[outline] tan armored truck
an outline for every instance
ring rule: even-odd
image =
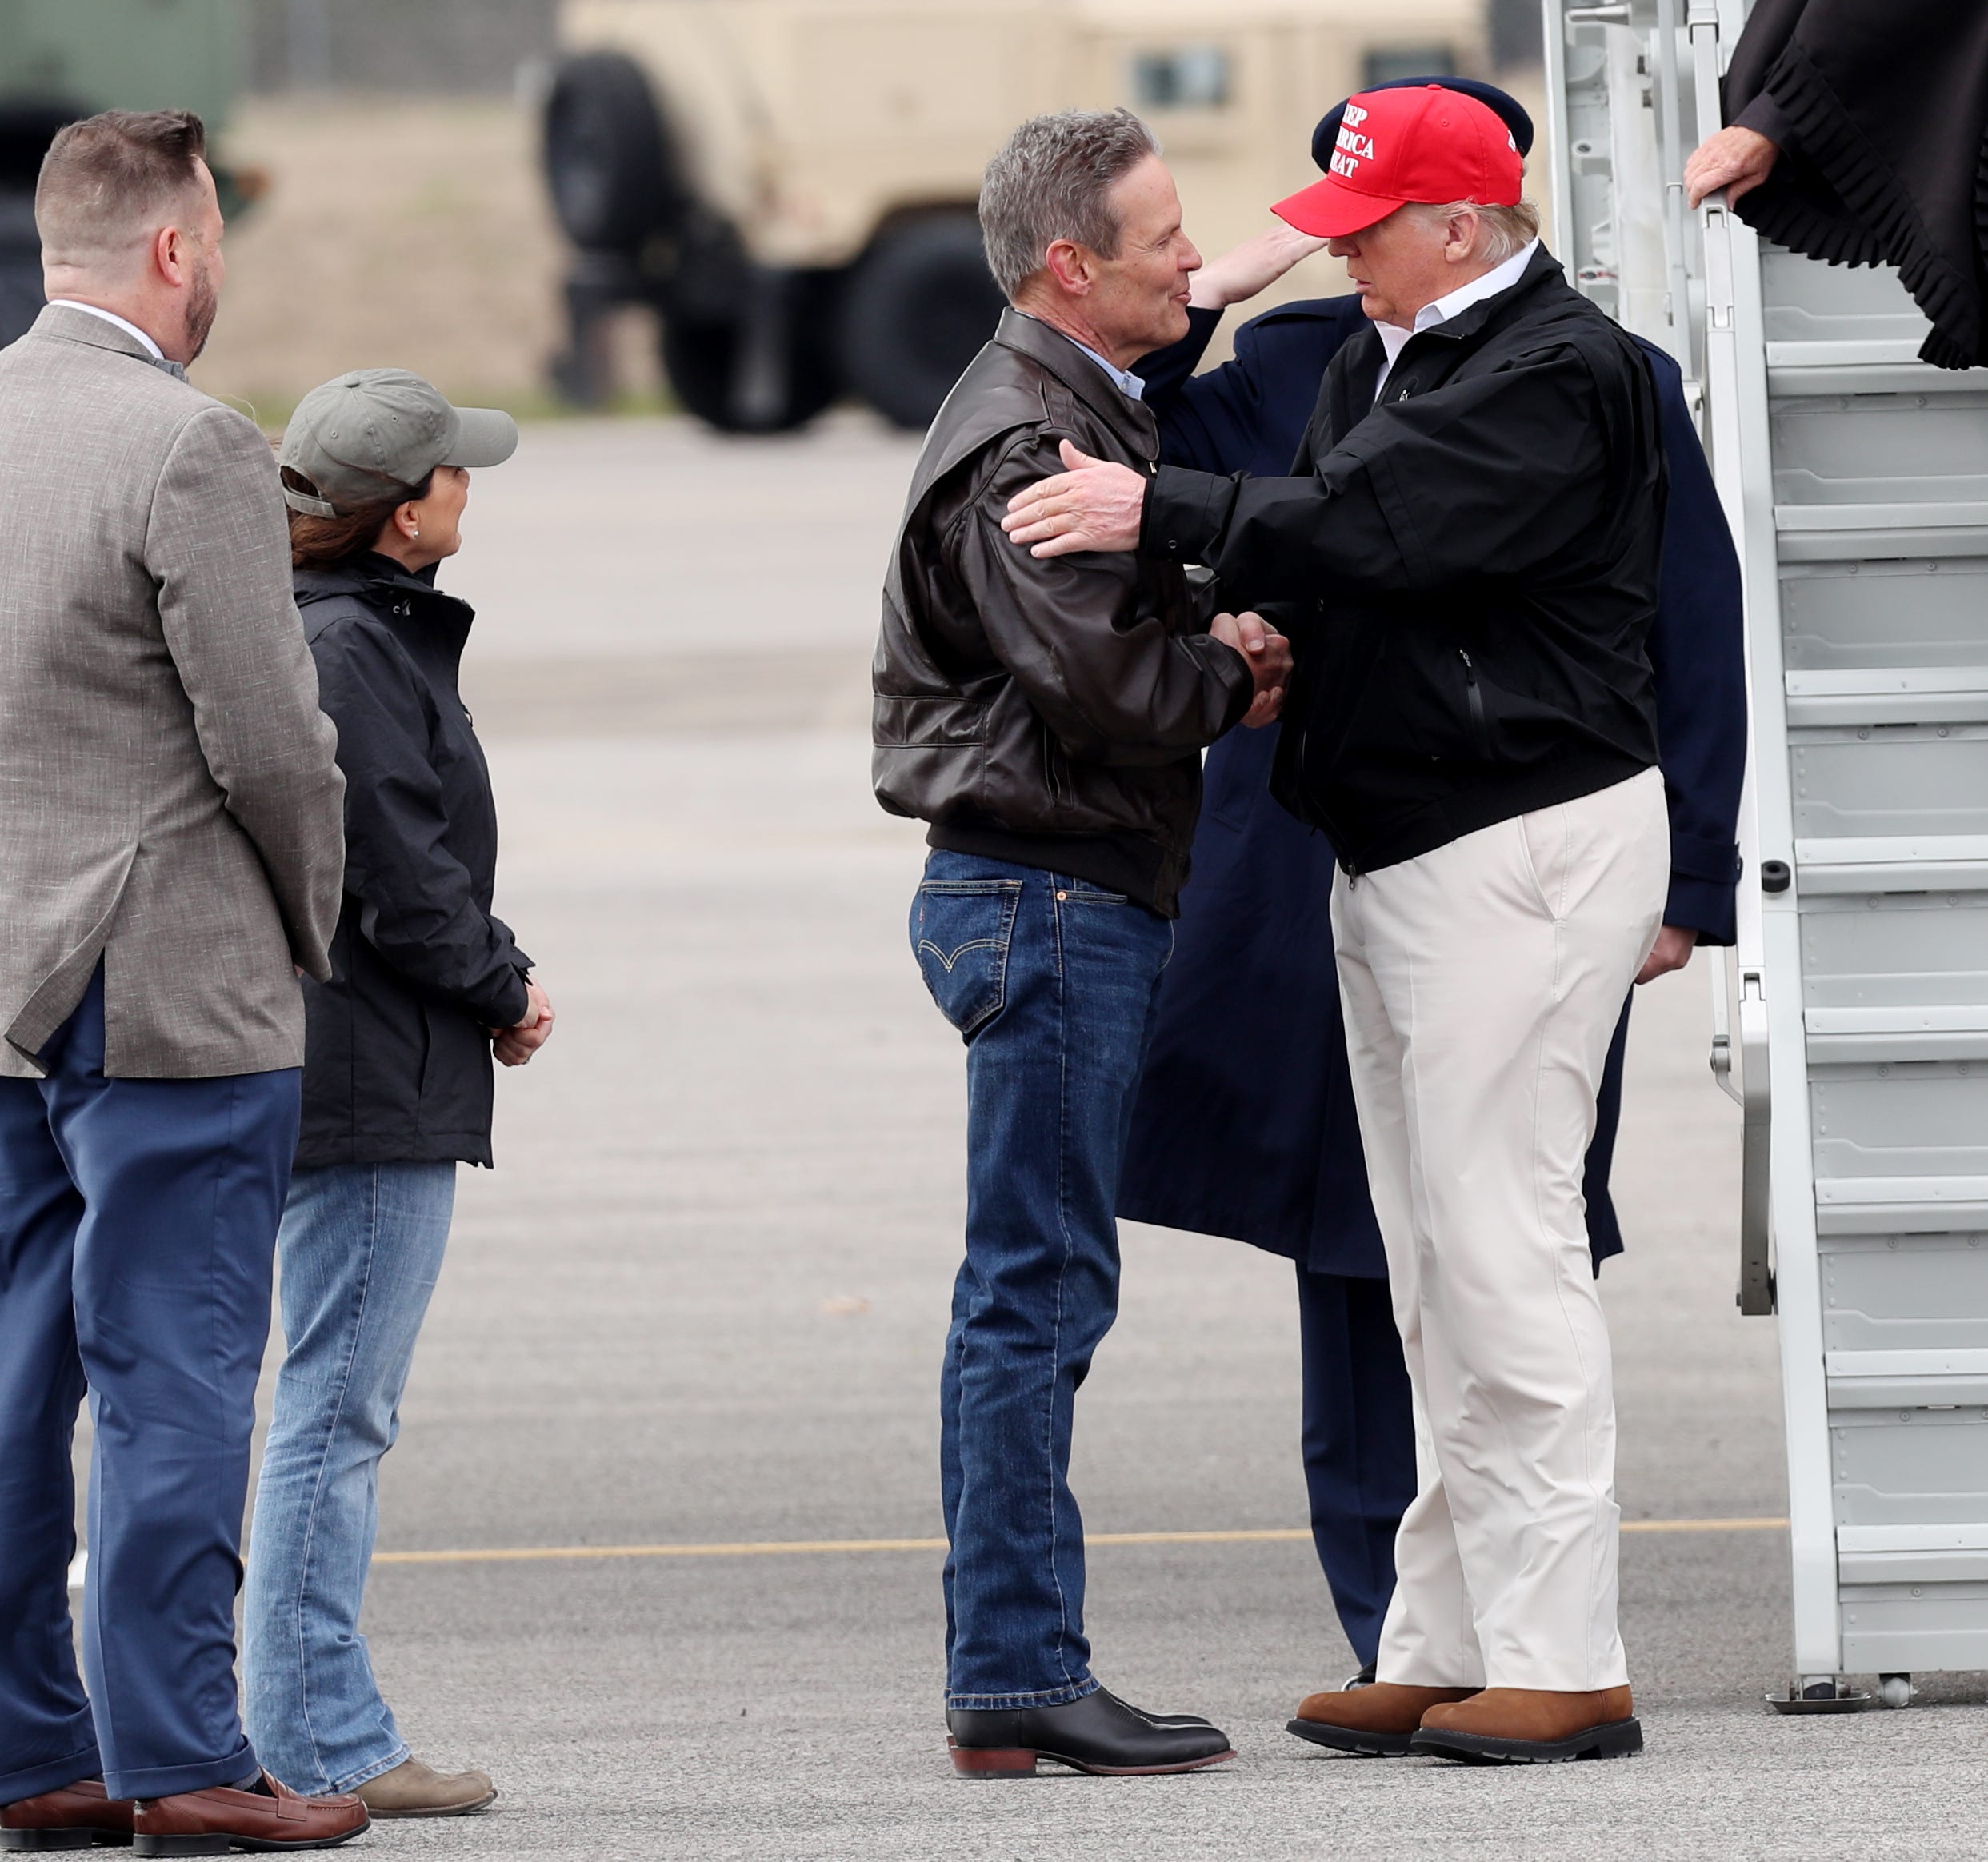
[[[985,163],[1016,123],[1042,110],[1127,105],[1152,125],[1181,183],[1190,232],[1211,255],[1262,227],[1268,203],[1313,178],[1306,150],[1318,116],[1362,86],[1395,77],[1482,70],[1483,0],[567,0],[545,119],[544,164],[559,218],[574,250],[567,283],[572,346],[554,366],[561,386],[582,402],[602,394],[603,314],[618,303],[646,303],[661,313],[665,372],[686,408],[726,430],[768,432],[796,427],[840,398],[856,398],[906,427],[922,427],[992,326],[1000,305],[982,254],[974,206]]]

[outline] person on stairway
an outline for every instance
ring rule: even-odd
[[[1707,138],[1687,162],[1685,178],[1693,206],[1722,188],[1735,211],[1766,237],[1810,257],[1834,263],[1897,266],[1905,287],[1934,325],[1920,357],[1950,370],[1988,365],[1988,7],[1950,0],[1759,0],[1735,46],[1722,91],[1726,126]]]

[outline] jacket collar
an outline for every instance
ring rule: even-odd
[[[1125,395],[1094,362],[1067,337],[1039,319],[1011,308],[1003,311],[994,341],[1030,358],[1061,382],[1127,446],[1140,457],[1151,461],[1158,454],[1158,421],[1148,406]]]
[[[1442,323],[1414,333],[1410,339],[1411,343],[1426,338],[1464,341],[1474,337],[1508,308],[1526,303],[1555,283],[1564,281],[1563,268],[1542,242],[1518,281],[1498,293],[1478,300]]]
[[[474,619],[474,609],[463,601],[434,586],[434,568],[416,573],[377,554],[367,553],[331,569],[299,570],[294,577],[294,596],[301,609],[340,597],[353,597],[390,623],[418,618],[417,637],[446,646],[452,656],[460,655]]]
[[[40,311],[29,334],[37,337],[77,343],[128,356],[156,367],[154,358],[136,337],[103,318],[91,314],[89,311],[60,304],[48,304]]]

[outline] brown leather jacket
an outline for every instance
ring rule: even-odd
[[[1085,553],[1042,561],[1010,541],[999,526],[1012,494],[1062,468],[1058,442],[1150,472],[1158,452],[1158,426],[1150,410],[1122,394],[1088,356],[1046,323],[1010,310],[936,417],[916,470],[887,577],[875,670],[874,785],[885,809],[934,823],[934,844],[965,845],[946,829],[1014,837],[1022,862],[1084,873],[1070,853],[1086,840],[1135,839],[1152,851],[1144,901],[1170,916],[1175,911],[1200,804],[1200,751],[1238,721],[1250,705],[1253,679],[1241,654],[1210,637],[1182,569],[1134,555]],[[1034,836],[1043,837],[1043,857],[1023,858]]]

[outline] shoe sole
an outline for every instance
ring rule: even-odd
[[[501,1792],[494,1788],[487,1795],[469,1803],[444,1807],[397,1809],[387,1809],[369,1805],[370,1816],[374,1821],[430,1819],[474,1814],[485,1809],[495,1802]]]
[[[129,1847],[134,1840],[129,1832],[86,1829],[56,1829],[50,1830],[0,1830],[0,1852],[72,1852],[94,1847]]]
[[[1530,1741],[1437,1728],[1424,1728],[1413,1736],[1408,1748],[1412,1753],[1476,1764],[1546,1764],[1632,1757],[1643,1752],[1643,1740],[1639,1722],[1634,1718],[1589,1729],[1560,1741]]]
[[[1227,1761],[1237,1756],[1233,1749],[1178,1764],[1139,1767],[1114,1767],[1101,1765],[1045,1750],[1026,1748],[966,1748],[949,1738],[949,1750],[955,1771],[962,1776],[982,1779],[1035,1776],[1040,1762],[1097,1776],[1127,1776],[1170,1775],[1199,1770]]]
[[[253,1852],[280,1852],[327,1848],[340,1845],[364,1833],[369,1824],[362,1824],[350,1831],[333,1836],[298,1840],[286,1840],[215,1832],[183,1835],[138,1835],[133,1839],[133,1850],[135,1856],[171,1856],[222,1855],[234,1850]]]
[[[1409,1755],[1413,1735],[1390,1733],[1348,1728],[1295,1718],[1287,1722],[1286,1731],[1311,1744],[1362,1756],[1390,1757]]]

